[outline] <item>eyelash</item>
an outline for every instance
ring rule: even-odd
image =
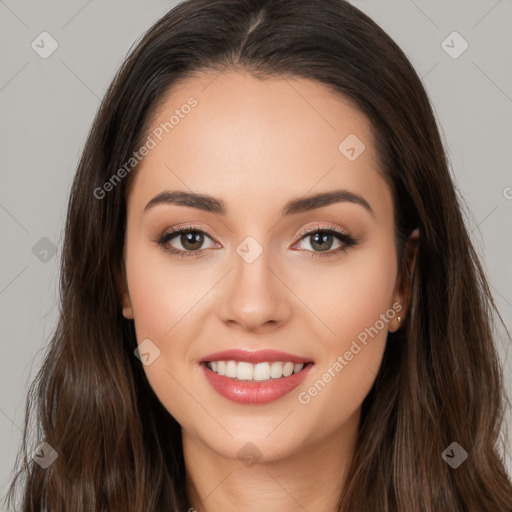
[[[331,226],[315,226],[315,227],[299,232],[299,241],[314,234],[319,233],[334,235],[343,245],[337,249],[329,251],[314,251],[304,250],[311,253],[311,258],[320,257],[331,257],[337,254],[357,245],[359,241],[350,235],[342,231]],[[184,226],[163,233],[155,242],[164,250],[179,257],[186,258],[191,257],[196,258],[203,257],[206,250],[186,251],[172,248],[167,245],[170,240],[180,234],[193,232],[200,233],[211,239],[207,233],[195,226]]]

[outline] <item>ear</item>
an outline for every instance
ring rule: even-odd
[[[129,294],[124,263],[123,259],[121,271],[116,273],[116,280],[117,288],[121,302],[122,308],[122,312],[123,316],[127,319],[132,319],[134,318],[132,305]]]
[[[393,297],[393,303],[396,306],[392,308],[396,313],[395,317],[389,323],[389,331],[394,332],[399,329],[403,323],[409,309],[412,286],[412,277],[415,269],[417,252],[420,234],[419,228],[415,228],[411,233],[406,243],[404,254],[404,261],[397,280],[397,283]],[[396,305],[400,304],[400,308]],[[400,316],[400,321],[397,320]]]

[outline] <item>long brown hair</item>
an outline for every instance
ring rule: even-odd
[[[498,444],[506,403],[502,372],[493,341],[494,301],[462,218],[462,203],[452,179],[429,100],[419,77],[398,45],[368,17],[344,0],[187,0],[168,12],[144,36],[125,61],[103,99],[82,154],[71,190],[62,256],[60,318],[42,366],[27,395],[24,436],[8,498],[11,504],[17,483],[23,482],[22,511],[80,512],[103,511],[186,511],[190,506],[185,491],[185,473],[180,426],[156,398],[133,351],[137,346],[133,322],[122,317],[117,278],[121,275],[128,179],[122,179],[99,199],[98,190],[120,169],[140,146],[159,100],[170,88],[196,72],[246,69],[256,77],[298,77],[317,81],[352,102],[372,123],[381,172],[392,190],[395,208],[396,243],[401,272],[406,272],[404,247],[409,234],[417,227],[420,233],[416,263],[411,279],[410,308],[400,331],[390,334],[380,371],[363,404],[358,442],[338,509],[350,512],[463,512],[512,512],[512,488]],[[43,439],[59,454],[56,460],[45,470],[29,456]],[[454,441],[468,452],[468,459],[455,470],[440,455]],[[29,446],[30,421],[35,416],[36,440]]]

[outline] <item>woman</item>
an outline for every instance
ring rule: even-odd
[[[372,20],[343,0],[187,0],[168,13],[151,28],[125,62],[108,91],[91,130],[71,190],[62,262],[60,321],[27,403],[27,424],[33,409],[39,423],[38,446],[23,442],[23,511],[78,511],[236,510],[381,511],[512,511],[512,487],[499,452],[498,440],[506,396],[492,334],[494,302],[466,229],[432,110],[422,83],[401,50]]]

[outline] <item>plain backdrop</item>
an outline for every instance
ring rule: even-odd
[[[178,2],[158,0],[66,0],[56,1],[0,0],[0,311],[1,340],[0,351],[0,498],[5,494],[21,436],[27,387],[38,369],[58,315],[57,291],[63,226],[71,181],[90,125],[108,85],[134,42],[158,19]],[[467,226],[486,270],[502,319],[512,333],[512,44],[512,2],[508,0],[380,0],[352,1],[375,21],[400,45],[423,80],[435,110],[455,180],[467,204]],[[507,392],[512,395],[512,353],[503,327],[498,324],[497,343],[506,374]],[[50,56],[43,55],[58,45]],[[512,468],[509,454],[507,464]]]

